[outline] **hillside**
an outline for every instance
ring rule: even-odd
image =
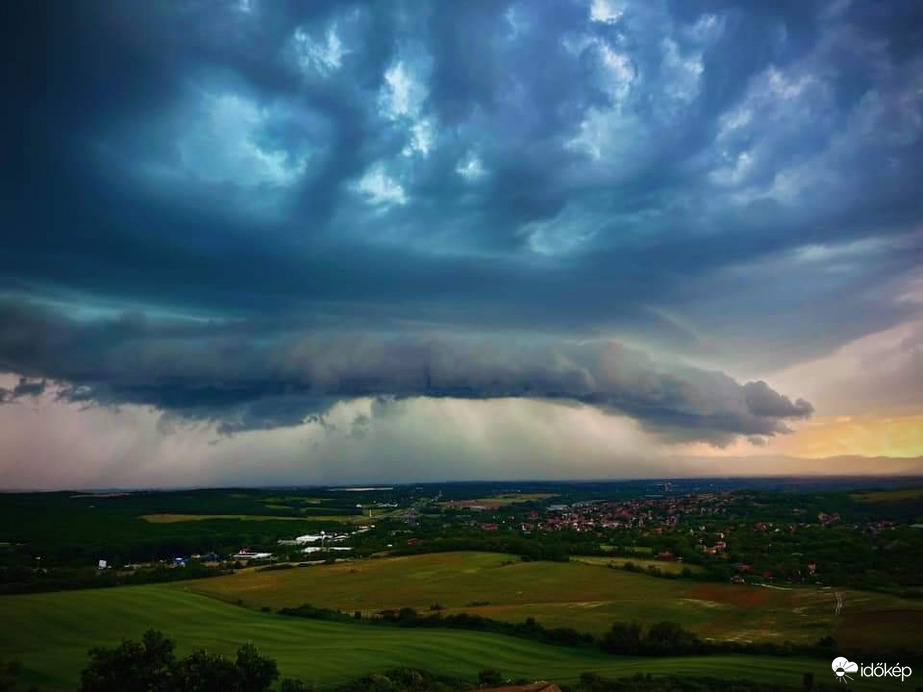
[[[307,603],[351,612],[358,610],[367,613],[409,606],[424,612],[438,603],[447,613],[465,611],[515,623],[531,616],[547,626],[562,626],[602,634],[616,620],[637,620],[644,623],[673,619],[707,638],[746,641],[788,641],[811,644],[827,634],[840,635],[839,629],[846,618],[862,617],[862,627],[842,632],[854,647],[905,647],[923,632],[923,603],[875,593],[842,589],[845,605],[840,616],[835,615],[836,599],[833,590],[805,587],[788,589],[664,579],[586,563],[524,562],[513,556],[492,553],[454,552],[366,560],[277,571],[243,570],[231,576],[174,584],[172,588],[192,591],[255,607],[290,607]],[[899,631],[894,629],[895,616],[906,623]]]
[[[160,586],[145,586],[85,591],[0,597],[5,626],[0,629],[0,652],[25,663],[25,680],[51,692],[74,689],[90,646],[116,644],[122,637],[136,637],[151,626],[178,640],[181,654],[196,646],[229,655],[239,645],[250,640],[265,653],[277,659],[282,674],[325,685],[396,666],[414,666],[435,672],[474,680],[479,670],[489,667],[501,670],[505,676],[571,681],[588,669],[611,678],[640,672],[709,676],[763,681],[798,686],[805,671],[812,671],[819,680],[830,674],[828,661],[794,658],[743,656],[705,656],[651,659],[607,656],[597,650],[551,646],[499,635],[445,630],[409,630],[358,624],[318,622],[253,611],[213,599]]]

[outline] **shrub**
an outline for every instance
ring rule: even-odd
[[[504,679],[501,673],[495,669],[483,669],[478,674],[478,682],[480,686],[497,686],[504,683]]]

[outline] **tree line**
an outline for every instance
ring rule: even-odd
[[[431,613],[423,614],[410,607],[381,611],[368,617],[357,611],[351,615],[341,611],[305,604],[294,608],[288,607],[277,610],[282,615],[329,621],[358,621],[385,626],[458,629],[495,633],[561,646],[595,646],[607,653],[618,655],[649,656],[668,656],[726,654],[745,654],[781,656],[802,655],[827,658],[840,654],[836,641],[828,636],[811,645],[779,644],[767,642],[707,641],[674,621],[661,621],[645,627],[636,622],[614,621],[609,631],[600,637],[570,628],[547,628],[530,616],[520,623],[501,621],[474,614],[462,613],[447,615],[440,613],[441,607],[435,604]]]
[[[268,692],[271,688],[284,692],[315,692],[315,685],[293,678],[280,678],[276,660],[262,654],[253,644],[241,645],[232,659],[198,648],[182,659],[175,655],[176,643],[161,632],[150,630],[143,634],[140,641],[124,640],[118,646],[90,648],[88,664],[81,674],[79,692]],[[793,689],[774,685],[710,678],[638,675],[610,680],[591,672],[584,672],[576,684],[564,687],[564,692],[781,692]],[[463,679],[433,674],[425,670],[405,667],[365,675],[328,689],[332,692],[459,692],[472,689],[472,682]],[[477,688],[530,684],[534,681],[527,678],[511,679],[495,668],[478,672]],[[21,665],[10,663],[0,665],[0,692],[14,692]],[[662,641],[678,634],[664,629],[653,629],[643,636],[632,632],[622,633],[629,641]],[[807,672],[803,678],[803,691],[813,690],[813,676]],[[34,686],[27,692],[39,692]]]

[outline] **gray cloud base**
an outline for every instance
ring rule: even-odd
[[[246,325],[152,321],[138,316],[78,322],[47,309],[8,303],[0,305],[0,367],[10,371],[57,381],[60,396],[71,401],[146,404],[186,418],[216,420],[223,431],[295,425],[323,412],[335,400],[369,396],[382,397],[528,398],[573,401],[628,415],[650,429],[672,438],[727,443],[737,435],[769,436],[788,431],[785,420],[805,418],[813,412],[810,404],[800,399],[793,402],[761,381],[741,385],[721,372],[660,363],[613,340],[586,343],[436,336],[303,333],[249,335]],[[13,395],[40,394],[46,385],[22,380]]]

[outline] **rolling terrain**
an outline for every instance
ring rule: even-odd
[[[614,620],[637,620],[645,624],[671,619],[707,638],[720,640],[792,642],[811,645],[830,633],[860,648],[908,647],[908,634],[923,635],[923,603],[881,594],[849,590],[840,591],[846,605],[837,617],[835,591],[811,587],[777,588],[663,579],[587,563],[524,562],[513,556],[491,553],[457,552],[373,559],[276,571],[243,570],[230,576],[174,584],[170,588],[195,592],[254,607],[291,607],[306,603],[351,612],[358,610],[366,614],[408,606],[423,612],[438,604],[447,613],[464,611],[515,623],[530,616],[549,627],[567,627],[598,634],[606,631]],[[904,623],[898,632],[894,627],[895,618]],[[861,627],[848,626],[856,617]]]
[[[248,640],[278,661],[281,674],[327,686],[395,666],[419,667],[436,673],[474,680],[479,670],[489,667],[499,669],[505,676],[549,679],[560,682],[573,681],[586,670],[613,678],[638,673],[693,675],[765,681],[798,687],[803,673],[811,671],[819,681],[831,675],[828,661],[804,658],[749,656],[702,656],[651,658],[609,656],[595,649],[552,646],[494,634],[446,630],[418,630],[360,624],[323,622],[264,613],[161,585],[0,597],[5,626],[0,629],[0,651],[5,659],[19,659],[25,666],[24,681],[52,692],[74,689],[87,659],[88,647],[117,644],[122,637],[138,638],[145,629],[156,628],[178,641],[180,655],[197,646],[228,655]],[[869,681],[864,690],[890,689]]]

